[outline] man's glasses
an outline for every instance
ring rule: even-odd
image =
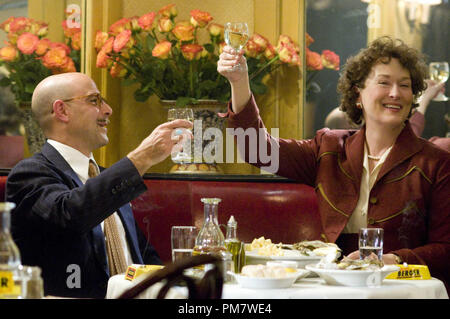
[[[88,98],[86,100],[90,103],[94,105],[99,108],[101,107],[103,103],[104,103],[108,104],[106,100],[102,97],[100,93],[95,93],[91,94],[85,95],[62,100],[61,101],[65,102],[69,102],[78,99]]]

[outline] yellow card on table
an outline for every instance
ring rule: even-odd
[[[428,267],[425,265],[396,265],[400,267],[400,270],[396,272],[390,274],[385,278],[388,279],[392,279],[415,280],[424,280],[431,279],[431,276]]]
[[[132,281],[140,276],[140,275],[150,273],[164,268],[164,266],[158,265],[149,265],[133,264],[129,266],[128,266],[127,270],[125,274],[125,279]]]

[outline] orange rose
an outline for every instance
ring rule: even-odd
[[[67,62],[65,65],[59,68],[55,69],[53,69],[53,73],[55,74],[57,73],[61,73],[76,72],[76,68],[73,60],[69,57],[68,56]]]
[[[17,17],[19,18],[15,18],[10,24],[9,28],[9,32],[15,33],[19,33],[29,31],[29,30],[31,26],[30,21],[28,18],[22,17]]]
[[[96,64],[97,69],[98,68],[106,68],[108,67],[108,63],[110,60],[110,58],[106,52],[107,51],[101,50],[100,51],[97,55]]]
[[[163,41],[155,45],[155,46],[152,51],[152,56],[162,59],[167,59],[170,53],[171,47],[171,43],[168,41]]]
[[[268,43],[266,48],[264,52],[264,54],[268,60],[273,59],[276,55],[276,51],[272,44]]]
[[[110,73],[113,78],[120,78],[124,77],[127,73],[127,70],[120,65],[119,63],[115,62],[114,62],[110,70]]]
[[[154,28],[154,26],[153,24],[156,14],[155,12],[152,12],[145,14],[138,19],[138,23],[141,28],[145,30],[150,30]]]
[[[64,48],[60,47],[56,47],[52,48],[43,56],[42,61],[44,65],[44,66],[50,69],[56,69],[64,67],[68,62],[69,57],[68,57]]]
[[[339,70],[339,67],[340,59],[338,55],[332,51],[328,50],[323,50],[321,56],[322,63],[325,68],[331,68],[329,69]]]
[[[120,52],[123,48],[128,47],[128,48],[133,45],[133,40],[131,36],[132,33],[131,30],[124,30],[119,34],[117,35],[114,41],[113,46],[113,50],[116,52]]]
[[[170,18],[173,18],[177,16],[177,9],[175,4],[169,4],[160,9],[158,12],[159,15]]]
[[[172,31],[172,32],[175,36],[175,37],[181,41],[190,41],[194,39],[194,32],[195,28],[194,27],[190,25],[186,25],[179,23],[177,23],[177,24]]]
[[[81,48],[81,31],[74,34],[71,40],[71,45],[74,50],[80,50]]]
[[[5,61],[10,62],[15,60],[18,56],[18,52],[15,47],[11,46],[7,46],[0,49],[0,61]]]
[[[26,32],[19,36],[18,40],[17,41],[17,46],[20,51],[25,54],[33,54],[36,49],[38,42],[39,44],[39,39],[36,35]]]
[[[110,34],[115,36],[125,30],[130,30],[131,28],[131,24],[130,19],[126,18],[122,18],[110,26],[109,31]]]
[[[219,38],[221,41],[224,37],[224,26],[216,23],[210,23],[207,28],[211,36],[215,37],[219,37]]]
[[[108,39],[108,33],[100,31],[97,31],[95,39],[95,42],[94,47],[97,51],[98,52],[102,47]]]
[[[40,56],[44,55],[50,47],[51,43],[51,42],[49,39],[45,38],[40,40],[39,40],[38,44],[37,44],[35,53]]]
[[[0,24],[0,29],[2,29],[6,32],[8,33],[10,29],[10,25],[13,20],[14,22],[15,17],[12,16],[10,17],[6,20]]]
[[[307,47],[314,42],[314,40],[307,32],[306,34],[306,45]]]
[[[199,59],[203,50],[203,48],[201,45],[195,44],[187,44],[181,46],[181,50],[183,55],[186,60],[190,61]]]
[[[174,24],[172,20],[170,18],[166,17],[163,17],[159,19],[158,24],[158,30],[161,32],[169,32],[174,28]]]
[[[285,35],[280,35],[278,42],[277,49],[277,50],[281,49],[281,46],[288,46],[292,48],[298,53],[300,52],[300,48],[298,46],[289,36]]]
[[[64,36],[68,38],[72,38],[76,33],[81,32],[81,28],[69,28],[67,25],[67,20],[63,20],[62,25],[64,32]]]
[[[255,43],[258,48],[258,52],[259,50],[260,52],[265,50],[269,41],[264,37],[263,36],[256,33],[254,35],[253,33],[252,39]]]
[[[207,12],[202,11],[198,10],[191,10],[190,15],[191,13],[191,17],[190,21],[193,26],[202,28],[204,27],[213,19],[211,15]]]
[[[53,42],[50,44],[50,48],[62,48],[66,53],[68,55],[70,54],[71,50],[66,44],[59,42]]]
[[[321,56],[316,52],[314,52],[306,48],[306,58],[307,70],[322,70],[323,68]]]
[[[34,34],[40,37],[46,36],[48,33],[48,24],[41,22],[31,20],[30,23],[30,33]]]
[[[252,37],[251,39],[249,39],[244,49],[247,56],[255,58],[260,52],[260,48],[253,39]]]
[[[289,45],[283,45],[279,48],[277,48],[280,59],[283,62],[293,66],[297,66],[301,65],[301,62],[299,57],[297,53],[293,47]]]
[[[111,53],[113,49],[113,45],[115,40],[115,37],[111,37],[106,41],[101,49],[101,51],[103,51],[107,54]]]

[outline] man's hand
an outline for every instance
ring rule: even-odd
[[[184,132],[179,135],[174,134],[174,130],[179,129],[192,129],[193,125],[190,121],[179,119],[162,124],[155,128],[151,134],[143,140],[139,146],[134,150],[130,152],[127,156],[133,163],[135,165],[141,176],[151,167],[167,158],[171,154],[173,146],[178,150],[182,150],[182,143],[185,138],[191,138],[192,134],[187,130],[181,130]]]

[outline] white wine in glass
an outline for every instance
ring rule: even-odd
[[[226,23],[224,32],[225,42],[230,46],[238,53],[246,44],[249,38],[249,32],[248,28],[247,23],[243,22],[237,22],[233,23],[231,22]]]
[[[188,163],[192,162],[191,141],[187,138],[183,144],[183,150],[178,152],[175,151],[171,153],[171,158],[174,163]],[[184,119],[193,122],[194,120],[194,114],[192,108],[173,108],[168,110],[168,121],[172,121],[178,119]],[[187,130],[191,131],[190,129],[180,128],[173,131],[177,134],[177,131],[182,130],[180,131]]]
[[[431,62],[429,66],[430,76],[431,80],[441,83],[445,82],[448,80],[449,74],[449,64],[446,62]],[[448,97],[446,96],[441,92],[439,92],[439,94],[432,100],[435,101],[448,101]]]

